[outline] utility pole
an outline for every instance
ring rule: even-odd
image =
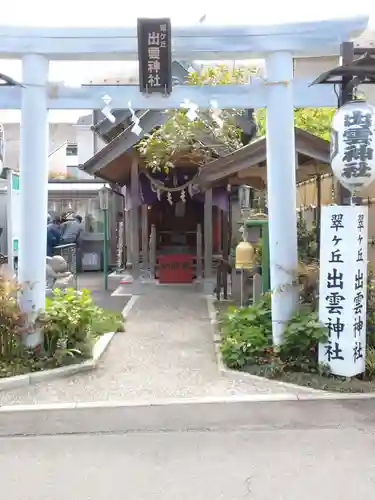
[[[353,76],[343,76],[341,86],[339,98],[339,102],[338,107],[342,106],[353,99],[353,94],[351,89],[346,89]],[[353,63],[355,54],[354,53],[354,42],[345,42],[341,44],[341,65],[350,65]],[[338,205],[350,205],[351,201],[351,192],[341,185],[341,183],[337,181],[336,184],[336,201]]]

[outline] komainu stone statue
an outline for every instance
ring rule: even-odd
[[[53,289],[57,288],[61,289],[72,288],[74,287],[74,275],[68,269],[68,265],[63,257],[58,255],[51,257],[47,257],[46,274],[47,288]]]

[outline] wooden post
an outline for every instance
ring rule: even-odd
[[[354,42],[342,42],[340,50],[341,54],[341,65],[351,65],[353,62],[355,57],[354,50]],[[353,95],[352,91],[348,92],[346,88],[353,77],[351,75],[347,75],[342,78],[340,93],[339,106],[340,107],[349,102],[353,99]],[[343,186],[337,180],[336,187],[336,203],[339,205],[350,205],[351,201],[351,192]]]
[[[132,202],[131,217],[132,247],[132,256],[133,274],[135,279],[139,277],[140,273],[139,250],[139,208],[138,204],[139,196],[139,188],[138,165],[138,161],[137,157],[133,157],[131,169],[131,194]]]
[[[222,215],[222,249],[223,259],[227,261],[229,261],[230,249],[230,240],[229,242],[230,234],[230,230],[229,226],[230,224],[229,217],[229,213],[223,210]]]
[[[196,259],[196,276],[197,280],[203,279],[202,278],[202,231],[201,224],[197,224],[196,241],[197,246]]]
[[[149,255],[148,248],[149,242],[148,219],[148,206],[144,204],[141,211],[142,217],[141,221],[142,231],[142,247],[143,265],[144,269],[148,269],[149,267]]]
[[[212,232],[212,189],[207,189],[205,193],[204,214],[204,278],[208,279],[212,277],[212,239],[213,241]]]
[[[252,292],[253,298],[253,303],[256,304],[258,303],[262,294],[262,278],[259,273],[255,273],[253,277],[253,294]]]
[[[125,221],[126,243],[126,266],[132,267],[133,257],[133,246],[132,229],[131,210],[127,209],[125,212]]]
[[[149,252],[150,270],[151,278],[155,278],[156,262],[156,229],[155,225],[151,225],[150,239],[150,243],[149,241],[150,248]]]
[[[127,262],[127,251],[126,244],[127,246],[126,233],[127,232],[126,225],[126,213],[124,210],[123,215],[122,235],[123,245],[123,251],[122,256],[123,266],[123,270],[127,269],[126,268]]]
[[[228,253],[227,251],[228,258],[231,262],[231,255],[232,235],[232,227],[233,223],[232,218],[233,220],[232,207],[232,206],[231,186],[227,184],[228,197],[228,212],[227,216],[228,220],[228,233],[227,237],[228,245]]]
[[[131,254],[130,221],[130,213],[128,208],[129,206],[129,190],[125,185],[121,190],[123,197],[124,224],[124,235],[123,239],[124,243],[124,264],[126,269],[130,265],[131,261]]]

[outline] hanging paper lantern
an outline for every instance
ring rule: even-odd
[[[331,166],[334,174],[342,185],[352,192],[358,189],[368,186],[375,178],[375,159],[374,155],[375,137],[375,108],[368,103],[362,100],[357,100],[348,103],[338,109],[334,115],[332,122],[331,145]]]

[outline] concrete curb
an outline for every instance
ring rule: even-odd
[[[89,371],[95,369],[100,359],[108,347],[113,338],[116,334],[116,332],[108,332],[110,333],[103,334],[95,344],[93,348],[93,354],[92,358],[84,362],[52,369],[11,377],[0,379],[0,391],[15,389],[35,384],[41,382],[49,381]]]
[[[206,295],[207,304],[211,327],[215,351],[216,359],[219,371],[222,376],[238,379],[259,380],[263,381],[268,380],[264,377],[255,375],[230,369],[226,367],[223,361],[220,348],[221,338],[217,328],[217,312],[214,305],[214,297],[210,295]],[[371,399],[375,398],[375,393],[338,393],[315,389],[287,382],[272,380],[272,383],[295,390],[307,392],[307,394],[295,394],[296,399],[310,400],[321,399],[330,399],[334,400],[343,399]]]
[[[105,353],[112,340],[116,334],[116,332],[110,332],[102,335],[97,341],[93,347],[92,358],[84,362],[52,369],[40,371],[17,376],[4,378],[0,379],[0,391],[11,390],[20,388],[38,383],[70,376],[80,373],[84,373],[95,369],[104,353]],[[132,296],[122,311],[123,317],[125,320],[138,298],[137,296]]]
[[[74,402],[68,403],[50,403],[23,405],[21,404],[0,406],[0,414],[5,413],[11,413],[28,412],[32,413],[39,412],[52,412],[70,410],[123,409],[137,408],[139,409],[173,407],[192,406],[230,405],[237,403],[245,404],[291,402],[304,403],[302,402],[327,401],[335,402],[344,401],[367,400],[375,399],[375,393],[337,393],[321,392],[323,393],[299,394],[287,393],[265,394],[259,394],[219,397],[181,398],[154,400],[137,400],[131,401],[127,400],[113,401]]]

